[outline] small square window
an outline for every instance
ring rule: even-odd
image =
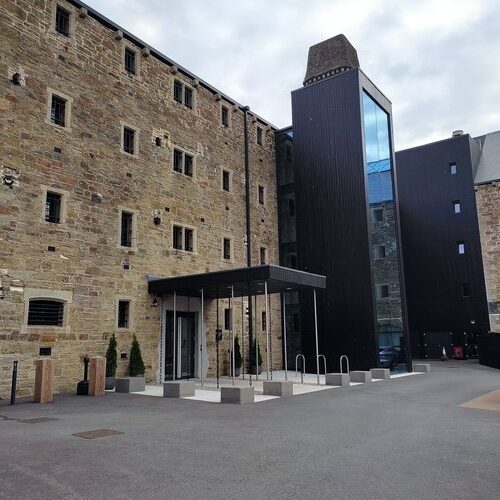
[[[264,247],[260,247],[260,264],[263,265],[267,264],[267,249]]]
[[[57,32],[69,38],[70,32],[70,12],[58,5],[57,4],[56,11],[56,19],[55,28]]]
[[[67,101],[61,97],[56,95],[52,95],[51,104],[51,122],[57,125],[64,127],[66,126],[66,107]]]
[[[183,154],[182,150],[174,149],[174,158],[173,167],[174,171],[176,171],[182,173],[183,171]]]
[[[130,154],[135,154],[135,135],[136,131],[133,129],[125,126],[124,128],[123,126],[123,151]]]
[[[229,192],[231,189],[230,176],[230,172],[225,170],[223,170],[222,173],[222,186],[223,190]]]
[[[386,257],[386,249],[385,245],[376,245],[375,248],[375,258],[378,259],[385,259]]]
[[[130,301],[126,300],[119,300],[118,305],[118,313],[117,324],[118,328],[129,328],[130,318],[129,319],[130,311]]]
[[[258,146],[263,144],[263,131],[261,127],[257,126],[256,129],[256,138]]]
[[[463,242],[457,242],[457,246],[458,254],[460,255],[464,255],[465,253],[465,243]]]
[[[121,214],[121,223],[120,238],[120,242],[121,246],[126,247],[132,247],[133,239],[133,213],[122,211]]]
[[[261,314],[261,327],[262,331],[266,331],[266,311],[262,311]]]
[[[456,214],[460,214],[461,212],[461,204],[459,200],[453,202],[454,212]]]
[[[260,185],[258,187],[258,201],[260,205],[264,205],[265,203],[265,190],[264,186]]]
[[[381,208],[377,208],[372,210],[372,217],[374,222],[382,222],[383,220],[383,209]]]
[[[186,228],[184,230],[184,250],[189,252],[193,252],[194,250],[194,232],[192,229]]]
[[[45,213],[45,221],[53,223],[61,223],[61,209],[62,195],[58,193],[50,192],[46,192]]]
[[[449,165],[449,169],[450,175],[456,175],[457,173],[457,164],[455,163],[450,163]]]
[[[181,226],[175,226],[174,224],[173,229],[173,248],[178,250],[182,250],[183,248],[183,230]]]
[[[185,152],[184,157],[184,174],[190,177],[194,176],[193,175],[193,157]]]
[[[193,92],[191,88],[185,87],[184,90],[184,105],[190,109],[194,108],[193,107]]]
[[[224,329],[227,330],[231,330],[232,322],[232,309],[230,308],[225,308],[224,313]]]
[[[462,283],[462,296],[465,297],[470,297],[470,288],[468,283]]]
[[[174,100],[179,103],[182,104],[183,100],[183,85],[180,81],[176,80],[174,82]]]
[[[231,258],[231,240],[228,238],[224,238],[223,241],[223,259],[226,260],[230,260]]]
[[[224,127],[228,127],[229,125],[229,111],[227,107],[226,106],[222,106],[221,109],[221,118],[222,124]]]
[[[124,62],[125,70],[130,74],[135,75],[136,73],[136,52],[130,48],[126,47],[125,49],[124,58]]]
[[[385,284],[386,285],[377,285],[376,292],[377,298],[381,299],[390,297],[389,296],[389,285]]]

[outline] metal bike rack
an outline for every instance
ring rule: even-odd
[[[343,359],[345,359],[346,363],[347,371],[346,373],[348,374],[350,373],[349,366],[349,361],[347,355],[342,355],[340,358],[339,362],[340,364],[340,371],[341,375],[343,373],[342,364]]]
[[[302,365],[301,378],[301,383],[303,384],[304,379],[305,367],[305,356],[302,354],[297,354],[296,359],[296,373],[295,377],[297,378],[298,370],[298,358],[301,357],[302,359],[303,367]]]
[[[325,355],[319,354],[318,357],[318,361],[321,357],[323,359],[324,363],[324,368],[325,382],[326,384],[326,380],[327,368],[326,359]]]

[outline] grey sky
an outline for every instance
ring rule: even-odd
[[[280,128],[291,124],[290,91],[302,85],[309,45],[343,32],[357,49],[361,67],[393,103],[396,148],[400,149],[447,137],[457,128],[477,136],[500,128],[500,9],[498,0],[393,0],[286,0],[276,1],[254,0],[87,0],[88,4],[242,104],[247,104],[257,113]]]

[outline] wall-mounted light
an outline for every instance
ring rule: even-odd
[[[153,217],[153,221],[156,226],[159,226],[161,223],[161,216],[159,211],[157,210],[155,210],[151,212],[151,213]]]
[[[151,307],[158,307],[158,301],[157,297],[153,297],[155,298],[153,299]]]

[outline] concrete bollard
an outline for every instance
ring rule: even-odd
[[[40,403],[44,404],[53,402],[54,380],[54,360],[49,358],[42,359],[38,359],[35,363],[35,378],[34,401],[36,403]]]

